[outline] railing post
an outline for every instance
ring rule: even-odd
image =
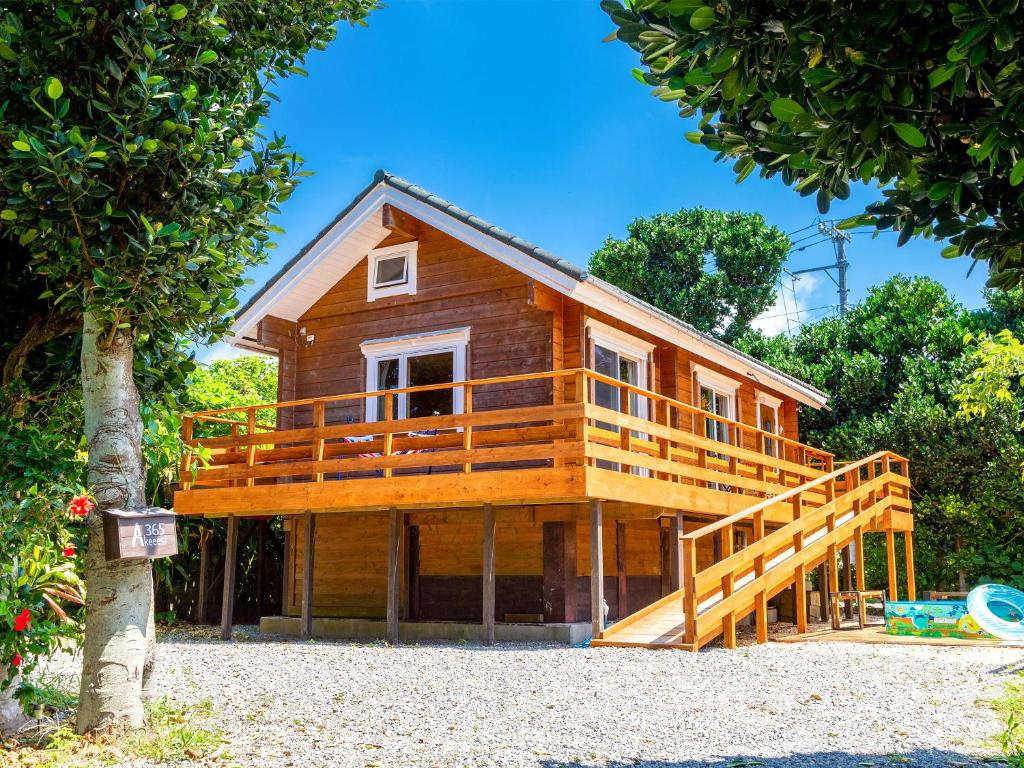
[[[681,587],[684,619],[684,643],[696,645],[697,641],[697,605],[696,582],[697,563],[696,556],[696,543],[694,539],[683,537],[681,541],[682,570],[683,574]]]
[[[472,413],[473,407],[473,389],[471,384],[463,384],[464,414]],[[463,450],[468,453],[472,450],[473,440],[473,427],[468,423],[463,426]],[[472,462],[468,460],[462,466],[462,473],[468,473],[472,472]]]
[[[756,642],[760,644],[768,642],[767,603],[767,592],[763,588],[758,590],[755,600],[755,610]],[[755,547],[759,541],[764,538],[765,534],[764,514],[763,510],[758,510],[754,513],[752,522],[753,526],[754,543]],[[763,552],[754,557],[754,576],[755,580],[764,575],[766,559]]]
[[[192,457],[190,441],[192,440],[194,425],[192,416],[184,416],[182,419],[182,434],[183,450],[179,472],[181,488],[184,492],[190,490],[192,483],[191,461]]]
[[[619,426],[620,449],[629,454],[632,450],[632,439],[631,430],[623,426]],[[618,389],[619,393],[620,409],[623,414],[628,415],[633,415],[630,401],[629,390],[621,385]],[[632,473],[632,466],[621,461],[619,464],[620,472],[628,473]]]
[[[240,434],[240,424],[236,422],[231,425],[230,429],[231,437],[236,441]],[[228,485],[231,487],[236,487],[243,481],[239,479],[227,480]],[[239,449],[237,445],[234,445],[227,450],[233,455],[239,454]]]
[[[580,417],[576,420],[576,441],[582,443],[588,442],[588,420],[585,414],[587,404],[589,403],[589,387],[587,374],[584,370],[580,370],[575,374],[574,391],[576,401],[582,405],[584,410],[584,415]],[[590,460],[586,457],[585,446],[584,446],[581,463],[585,465],[589,464]]]
[[[249,475],[246,480],[246,486],[255,486],[255,477],[250,473],[255,464],[257,449],[257,445],[255,441],[256,427],[256,411],[255,407],[251,407],[246,410],[247,416],[247,435],[250,442],[248,446],[246,465],[250,470]]]
[[[383,435],[383,448],[381,456],[385,459],[384,463],[385,465],[382,475],[385,479],[393,476],[393,471],[391,467],[387,465],[387,459],[393,454],[393,435],[386,423],[393,419],[394,394],[388,391],[384,396],[384,415],[385,431]]]
[[[325,403],[321,400],[313,402],[313,425],[314,429],[319,430],[323,429],[325,425]],[[324,457],[325,441],[322,436],[315,436],[313,441],[312,452],[312,458],[314,462],[322,462]],[[324,476],[323,472],[316,472],[314,475],[314,482],[323,482]]]
[[[805,585],[806,575],[806,566],[801,562],[795,567],[794,579],[795,583],[794,588],[794,600],[797,628],[798,633],[802,634],[807,632],[807,605]],[[802,530],[797,530],[793,537],[794,556],[798,558],[803,548],[803,542],[804,534]],[[797,493],[792,498],[794,520],[800,519],[802,512],[802,493]]]
[[[730,609],[722,618],[723,644],[725,648],[733,650],[736,646],[736,613]],[[728,524],[720,529],[722,560],[728,559],[734,553],[734,533],[732,524]],[[734,592],[735,576],[733,570],[728,570],[722,577],[721,584],[723,600],[731,596]]]

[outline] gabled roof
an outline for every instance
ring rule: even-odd
[[[235,316],[233,345],[256,348],[251,332],[266,314],[296,320],[389,233],[381,221],[381,209],[386,203],[458,239],[563,294],[683,348],[688,349],[746,377],[783,392],[812,407],[822,408],[828,397],[818,389],[768,365],[703,332],[673,316],[529,242],[483,220],[420,187],[380,169],[367,187],[245,303]]]

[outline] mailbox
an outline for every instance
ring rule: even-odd
[[[140,507],[127,509],[108,509],[103,511],[105,553],[107,561],[136,558],[158,558],[177,554],[176,518],[174,512],[158,507]]]

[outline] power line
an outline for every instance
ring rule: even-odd
[[[828,309],[835,309],[837,305],[831,304],[826,305],[822,305],[818,307],[810,308],[804,308],[802,311],[806,313],[811,313],[819,310]],[[761,316],[757,319],[762,320],[775,319],[781,317],[786,317],[788,318],[791,313],[784,308],[784,312],[775,315],[765,316]],[[783,302],[785,300],[783,294]]]

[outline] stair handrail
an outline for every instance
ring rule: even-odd
[[[695,541],[719,530],[745,520],[775,505],[789,500],[821,484],[836,480],[845,475],[864,466],[877,462],[885,458],[896,459],[896,464],[904,467],[904,476],[909,477],[909,460],[891,451],[883,450],[862,459],[848,463],[841,467],[774,496],[762,500],[747,508],[680,536],[680,540],[690,540]]]

